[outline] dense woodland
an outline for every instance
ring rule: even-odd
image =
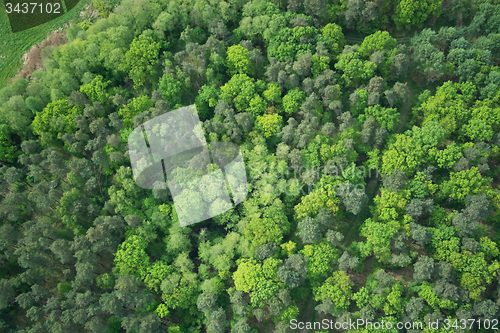
[[[67,44],[40,49],[44,67],[0,90],[0,332],[100,333],[291,332],[290,320],[319,321],[325,318],[340,322],[359,319],[388,322],[451,319],[498,319],[500,301],[499,264],[500,178],[500,6],[497,1],[457,0],[274,0],[126,0],[114,7],[103,1],[93,1],[100,18],[75,22],[67,29]],[[202,223],[180,227],[169,190],[144,190],[134,183],[127,146],[128,135],[145,121],[179,107],[193,104],[198,108],[207,142],[236,142],[244,153],[250,195],[232,210]],[[424,332],[486,332],[491,330],[454,328]]]

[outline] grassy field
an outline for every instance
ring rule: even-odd
[[[16,74],[22,65],[22,56],[34,45],[46,38],[51,32],[60,28],[70,21],[78,17],[80,12],[84,6],[90,2],[90,0],[81,0],[77,6],[67,13],[51,21],[29,29],[15,33],[12,32],[4,4],[8,0],[0,0],[0,88],[6,86]]]

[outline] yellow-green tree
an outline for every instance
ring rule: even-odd
[[[408,175],[413,174],[424,161],[425,152],[419,144],[412,137],[402,134],[396,134],[395,142],[390,145],[388,150],[384,154],[382,158],[382,173],[385,174],[391,175],[394,170],[398,169],[404,172]]]
[[[76,116],[82,114],[84,110],[79,106],[74,106],[68,103],[67,99],[62,99],[50,103],[44,108],[42,112],[37,113],[33,121],[32,125],[34,133],[39,135],[43,132],[47,132],[56,135],[59,133],[73,133],[76,129],[74,120]]]
[[[334,215],[336,215],[339,210],[339,205],[340,201],[335,192],[336,186],[340,181],[329,176],[324,176],[318,183],[315,189],[305,196],[301,197],[301,201],[294,207],[295,213],[295,218],[300,220],[308,216],[311,217],[315,217],[321,209],[326,209]]]
[[[329,23],[321,29],[322,35],[330,40],[331,44],[330,47],[330,51],[332,56],[336,56],[341,53],[345,45],[345,38],[342,32],[342,28],[338,25],[334,23]]]
[[[282,124],[282,118],[280,115],[276,114],[264,114],[266,115],[258,116],[257,119],[257,123],[263,131],[265,137],[267,138],[277,134]]]
[[[143,35],[141,35],[134,39],[131,44],[129,49],[123,58],[123,61],[121,65],[121,69],[126,71],[134,83],[134,87],[137,89],[147,82],[152,80],[156,73],[156,66],[159,62],[159,57],[160,44],[156,42],[150,37]]]
[[[103,81],[103,76],[98,75],[88,84],[82,85],[80,88],[80,92],[84,93],[89,97],[91,101],[96,101],[104,104],[107,97],[106,89],[111,82],[109,81]]]
[[[346,309],[349,307],[352,296],[352,286],[353,284],[346,272],[342,271],[336,271],[326,280],[324,284],[317,289],[315,293],[315,301],[321,301],[328,297],[332,302],[336,309]]]
[[[130,103],[126,105],[118,111],[118,114],[123,117],[124,121],[123,122],[124,126],[128,127],[133,125],[133,120],[135,116],[142,112],[147,110],[153,106],[153,102],[146,96],[141,96],[143,97],[138,97],[133,99]]]
[[[432,15],[436,17],[439,16],[443,0],[425,0],[421,1],[405,0],[401,0],[397,6],[393,18],[398,30],[402,30],[404,28],[408,30],[415,26],[422,28],[424,22]]]
[[[389,51],[393,49],[397,46],[397,40],[391,37],[387,31],[378,31],[373,34],[365,37],[361,45],[357,51],[363,56],[366,57],[376,51]]]
[[[98,11],[99,15],[103,16],[104,18],[108,18],[110,14],[112,8],[109,4],[102,0],[93,0],[93,5]]]
[[[115,265],[119,273],[123,275],[131,275],[136,276],[142,279],[147,275],[149,266],[150,266],[149,257],[145,251],[147,246],[147,242],[143,237],[136,235],[131,235],[119,246],[118,250],[115,254]]]
[[[459,172],[452,172],[450,175],[450,180],[443,183],[441,188],[443,195],[448,196],[458,201],[463,202],[468,195],[473,195],[487,192],[490,188],[491,178],[483,177],[477,167],[473,167],[468,170],[464,170]]]
[[[252,63],[250,59],[250,52],[245,48],[238,44],[229,47],[227,51],[227,64],[230,75],[239,74],[253,74],[253,70]]]
[[[221,87],[221,93],[220,98],[228,103],[234,103],[235,109],[241,112],[246,111],[250,105],[251,100],[256,97],[255,84],[253,80],[248,75],[244,74],[234,74],[231,78],[225,85]]]

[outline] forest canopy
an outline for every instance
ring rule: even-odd
[[[347,322],[360,319],[387,323],[440,321],[439,332],[489,332],[486,326],[463,329],[454,319],[494,324],[498,320],[500,301],[500,189],[500,5],[498,1],[454,0],[375,0],[251,0],[128,0],[118,1],[95,0],[88,9],[95,14],[74,20],[64,31],[68,43],[41,49],[42,67],[0,89],[0,331],[8,333],[56,332],[127,333],[219,333],[291,332],[290,320]],[[186,201],[175,205],[171,192],[159,185],[146,190],[135,183],[128,143],[130,132],[152,119],[189,104],[197,107],[206,143],[231,142],[239,146],[246,169],[248,195],[242,203],[203,222],[181,228],[177,212],[199,212]],[[197,174],[192,168],[173,171],[175,185]],[[213,198],[218,190],[205,184],[203,195]],[[344,330],[351,333],[368,333],[378,331],[364,328]],[[418,332],[393,329],[385,332]]]

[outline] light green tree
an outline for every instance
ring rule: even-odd
[[[318,284],[330,274],[334,265],[338,259],[338,253],[337,249],[333,248],[330,242],[324,240],[316,244],[310,245],[305,245],[303,249],[298,253],[301,253],[308,259],[307,264],[308,268],[307,275],[308,278],[314,286]]]
[[[373,116],[379,125],[385,127],[388,131],[392,131],[398,123],[400,114],[396,108],[384,108],[378,104],[376,105],[367,107],[365,110],[365,114],[359,117],[360,121],[365,121],[368,117]]]
[[[145,250],[147,246],[147,242],[143,237],[136,235],[131,235],[120,245],[115,255],[114,263],[120,275],[132,275],[144,279],[148,273],[148,269],[150,265],[149,258]]]
[[[382,173],[385,174],[391,175],[394,170],[398,169],[404,172],[408,175],[410,175],[415,172],[418,167],[424,162],[425,153],[422,149],[421,145],[416,142],[412,137],[402,134],[396,134],[395,138],[395,142],[390,145],[388,150],[384,152],[382,159]]]
[[[334,23],[329,23],[324,26],[321,30],[323,36],[327,37],[331,43],[330,48],[331,55],[335,57],[342,52],[345,45],[345,38],[342,32],[342,28],[338,25]]]
[[[365,37],[361,45],[357,50],[363,57],[367,57],[376,51],[389,51],[393,49],[398,45],[396,39],[392,38],[387,31],[378,31],[373,34]]]
[[[89,97],[91,101],[97,101],[104,104],[108,96],[106,92],[106,89],[111,82],[109,81],[103,81],[103,77],[101,75],[97,75],[92,81],[91,83],[80,86],[80,92],[84,93]]]
[[[118,114],[123,117],[123,125],[126,127],[130,127],[133,125],[133,121],[134,117],[142,112],[147,110],[153,106],[153,102],[146,95],[141,97],[136,97],[128,104],[119,109]]]
[[[250,52],[245,48],[238,44],[230,46],[227,50],[227,64],[230,75],[239,74],[244,74],[253,75],[253,68],[252,63],[250,59]]]
[[[228,103],[234,103],[235,108],[240,112],[247,111],[250,105],[250,101],[256,96],[255,85],[252,79],[245,74],[234,74],[231,78],[225,85],[221,87],[221,93],[220,98]]]
[[[373,77],[376,66],[375,64],[369,61],[365,61],[360,59],[360,54],[356,52],[342,53],[338,58],[338,62],[335,64],[335,68],[342,71],[342,77],[345,81],[346,85],[350,87],[358,85],[361,81],[365,81]]]
[[[436,16],[435,17],[439,16],[443,0],[428,0],[420,1],[406,0],[402,0],[397,5],[393,19],[396,24],[398,30],[402,30],[404,28],[408,30],[415,26],[421,28],[426,20],[432,15]]]
[[[75,117],[83,113],[83,110],[81,106],[72,105],[68,103],[66,99],[62,99],[48,104],[43,110],[42,112],[37,113],[33,121],[32,125],[34,133],[39,135],[43,132],[46,132],[57,135],[59,133],[72,133],[76,130],[75,121]],[[63,121],[58,123],[54,121],[56,119],[60,119]]]
[[[329,298],[332,302],[336,309],[348,309],[352,295],[352,291],[351,291],[353,283],[351,281],[348,275],[343,271],[334,271],[332,276],[327,279],[324,284],[317,289],[315,293],[315,301],[321,301]]]
[[[280,199],[269,200],[269,202],[263,202],[256,199],[261,199],[267,201],[266,198],[256,198],[253,200],[246,200],[244,204],[244,211],[245,215],[244,222],[246,225],[244,232],[245,237],[250,243],[252,248],[254,249],[266,243],[273,242],[280,245],[284,235],[289,231],[290,225],[287,217],[284,212],[284,206]]]
[[[274,83],[272,84],[268,84],[268,88],[263,93],[264,98],[272,105],[277,105],[280,103],[281,99],[281,92],[280,86]]]
[[[288,115],[292,115],[300,109],[300,107],[305,100],[306,96],[305,92],[301,90],[297,87],[287,92],[288,93],[284,96],[282,101],[283,107],[285,111]]]
[[[450,180],[444,182],[441,186],[442,195],[452,198],[460,202],[464,202],[466,197],[469,195],[473,195],[487,192],[489,190],[492,179],[487,177],[482,176],[477,167],[472,167],[472,168],[458,172],[454,172],[450,173]]]
[[[159,84],[159,90],[163,96],[164,100],[173,106],[180,103],[182,95],[182,83],[176,79],[173,73],[165,73],[161,78]]]
[[[256,121],[258,126],[263,130],[264,137],[268,138],[278,133],[282,124],[282,118],[280,115],[276,114],[266,114],[261,116],[257,116],[257,117]]]
[[[128,51],[124,56],[122,61],[121,68],[126,71],[134,83],[134,87],[137,89],[149,81],[151,81],[155,78],[156,70],[156,65],[159,64],[159,56],[160,44],[150,37],[143,35],[141,35],[133,40]]]
[[[399,222],[393,221],[386,223],[376,222],[371,219],[367,219],[363,225],[360,234],[366,238],[366,241],[360,244],[360,251],[362,256],[366,257],[370,255],[372,251],[379,260],[379,262],[388,262],[391,255],[390,245],[392,239],[399,229]]]

